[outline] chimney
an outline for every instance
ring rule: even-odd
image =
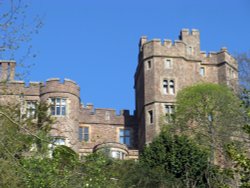
[[[6,81],[13,81],[15,77],[15,70],[16,62],[12,60],[0,60],[0,80],[1,82]]]

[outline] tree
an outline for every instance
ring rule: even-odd
[[[248,53],[241,53],[237,55],[236,54],[237,63],[238,61],[239,73],[239,79],[240,83],[239,81],[241,87],[249,91],[250,89],[250,52]]]
[[[44,109],[47,113],[48,105],[41,103],[38,107],[37,113],[36,117],[29,118],[25,117],[25,115],[21,113],[21,108],[19,104],[7,104],[5,105],[1,104],[0,109],[0,170],[1,174],[0,179],[0,187],[24,187],[23,180],[25,172],[26,174],[27,169],[21,164],[21,160],[26,157],[30,157],[35,155],[37,157],[47,156],[48,147],[47,147],[50,140],[48,134],[50,124],[52,121],[49,115],[45,115],[41,116],[44,112],[43,111]],[[31,150],[32,146],[36,148],[36,151],[32,152]]]
[[[166,132],[162,132],[150,145],[145,148],[140,158],[140,162],[144,169],[147,169],[148,175],[144,174],[145,176],[144,180],[148,178],[154,183],[155,187],[217,187],[220,185],[222,185],[223,179],[218,170],[215,166],[211,166],[208,162],[209,152],[205,149],[200,147],[193,141],[186,136],[180,135],[170,136],[170,134]],[[151,176],[155,174],[159,177]]]
[[[176,124],[179,130],[182,134],[186,134],[194,137],[197,141],[199,143],[206,147],[209,146],[210,152],[210,160],[213,165],[215,162],[215,157],[216,151],[218,154],[216,159],[219,160],[219,155],[225,156],[224,149],[224,143],[229,143],[230,139],[235,139],[239,140],[242,139],[242,128],[245,122],[244,115],[244,111],[241,106],[241,102],[236,96],[228,87],[215,84],[208,83],[204,83],[189,87],[184,89],[178,93],[177,98]]]
[[[41,28],[43,24],[41,17],[38,15],[32,16],[28,16],[29,11],[30,9],[31,1],[15,0],[8,0],[4,1],[0,1],[0,59],[17,60],[19,67],[24,67],[22,74],[17,76],[26,76],[27,68],[31,66],[23,62],[28,58],[36,56],[32,49],[31,41],[33,36],[38,33]]]

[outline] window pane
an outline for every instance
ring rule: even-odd
[[[126,129],[125,132],[125,136],[130,136],[130,130]]]
[[[61,105],[66,105],[66,99],[61,99]]]
[[[55,106],[51,106],[50,110],[51,108],[51,115],[55,115]]]
[[[60,106],[56,106],[56,115],[60,115]]]
[[[89,134],[89,128],[88,127],[84,127],[84,134]]]
[[[124,136],[124,130],[122,129],[120,129],[120,136]]]
[[[205,75],[205,71],[204,67],[201,67],[200,70],[200,75],[203,76]]]
[[[60,105],[60,98],[56,98],[56,105]]]
[[[126,137],[125,140],[125,144],[129,146],[130,146],[130,137]]]
[[[52,98],[51,101],[52,104],[55,104],[55,98]]]
[[[120,143],[123,144],[124,144],[124,137],[120,137]]]
[[[79,127],[79,141],[82,141],[83,139],[83,128],[81,127]]]
[[[85,142],[89,141],[89,135],[88,134],[84,134],[84,141],[87,141]]]
[[[66,107],[64,106],[62,106],[62,114],[60,115],[66,115]]]
[[[63,138],[55,138],[54,140],[54,144],[57,145],[65,145],[65,139]]]

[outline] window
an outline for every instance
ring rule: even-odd
[[[29,118],[34,118],[36,114],[36,101],[27,101],[26,104],[26,117]]]
[[[205,68],[204,67],[200,67],[200,74],[201,76],[205,76]]]
[[[175,93],[174,82],[173,80],[170,80],[169,85],[169,94],[174,94]]]
[[[89,127],[79,127],[79,141],[83,141],[88,142],[89,140]]]
[[[66,99],[64,98],[51,98],[51,115],[65,116],[66,114]]]
[[[175,92],[175,87],[174,80],[163,80],[163,93],[166,94],[174,94]]]
[[[167,121],[168,123],[173,121],[174,110],[174,106],[172,105],[165,105],[165,114],[167,118]]]
[[[165,70],[166,69],[171,69],[173,65],[172,62],[172,60],[170,59],[166,59],[164,63]]]
[[[55,137],[53,141],[53,144],[56,145],[65,145],[65,138],[59,137]]]
[[[166,94],[168,93],[168,80],[164,80],[163,83],[163,93]]]
[[[148,110],[148,116],[149,122],[151,125],[154,121],[153,115],[153,111],[151,109],[149,112]]]
[[[193,53],[193,47],[192,46],[188,46],[187,49],[187,53],[188,55],[192,55]]]
[[[131,130],[129,129],[120,129],[119,132],[119,142],[122,144],[126,144],[127,146],[131,146]]]
[[[147,61],[147,69],[151,69],[151,61],[149,61],[151,60]]]
[[[111,150],[111,154],[110,152],[112,158],[117,159],[124,159],[125,157],[125,153],[124,153],[120,151],[115,150]]]

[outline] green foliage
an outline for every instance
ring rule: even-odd
[[[188,87],[179,92],[177,96],[176,126],[179,131],[183,134],[186,134],[193,137],[202,145],[210,149],[210,159],[213,163],[216,151],[224,153],[223,151],[224,143],[228,143],[232,137],[238,137],[242,131],[242,127],[245,122],[244,115],[244,111],[241,107],[241,102],[228,87],[215,84],[207,83],[199,84],[194,86]]]
[[[241,151],[237,148],[235,144],[229,144],[228,147],[228,152],[230,156],[234,162],[234,166],[233,169],[235,170],[236,174],[239,174],[240,178],[240,187],[243,188],[249,188],[250,186],[250,158],[246,156],[248,155],[247,154]]]
[[[171,174],[175,178],[180,181],[182,186],[189,187],[205,187],[208,183],[207,177],[210,172],[209,170],[208,155],[207,151],[199,147],[193,142],[185,136],[175,136],[173,137],[165,133],[161,133],[159,137],[152,142],[148,147],[146,147],[141,157],[141,162],[143,166],[147,166],[151,169],[163,171],[160,173]]]

